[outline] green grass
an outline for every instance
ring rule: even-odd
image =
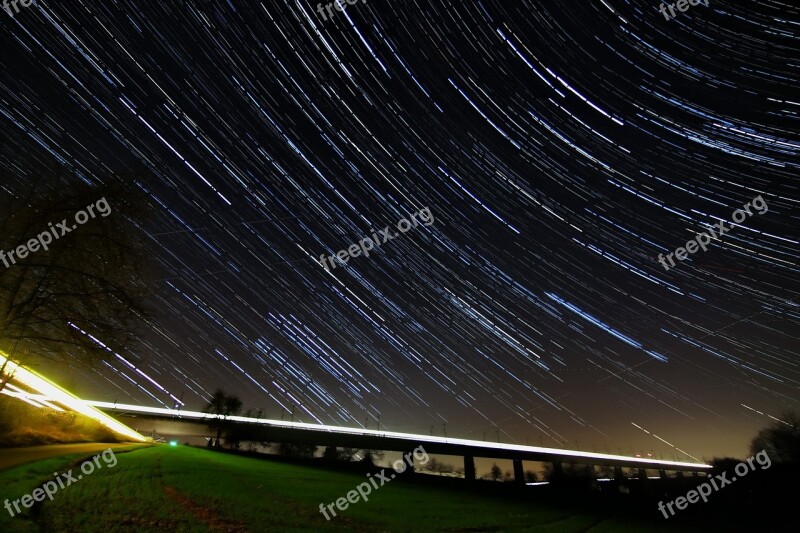
[[[319,513],[319,503],[331,503],[366,480],[363,475],[236,456],[188,447],[157,446],[126,453],[116,453],[119,463],[113,468],[104,467],[57,493],[52,502],[46,501],[35,510],[35,522],[46,531],[112,532],[117,531],[398,531],[525,531],[558,532],[654,531],[656,523],[639,523],[581,511],[579,503],[571,508],[556,508],[540,503],[526,503],[397,481],[388,484],[369,494],[369,501],[352,504],[329,522]],[[73,457],[47,460],[0,472],[0,498],[17,498],[31,491],[55,471],[63,471]],[[7,513],[0,521],[0,531],[37,531],[32,522],[16,518],[10,521]]]
[[[92,454],[76,453],[42,460],[17,466],[0,472],[0,506],[8,499],[12,501],[30,493],[44,482],[53,479],[53,473],[61,473],[73,468],[73,463],[88,456],[96,455],[99,451]],[[22,509],[21,517],[12,519],[5,507],[0,507],[0,532],[36,532],[40,529],[29,519],[33,516],[30,509]],[[115,450],[115,454],[119,454],[122,450]],[[135,449],[139,446],[131,446],[130,449]],[[53,498],[57,499],[58,495]]]
[[[67,465],[82,454],[76,454],[55,458],[51,458],[33,463],[23,465],[0,472],[0,505],[7,499],[12,500],[19,498],[24,494],[30,493],[42,481],[52,476],[53,472],[63,471]],[[18,519],[12,519],[5,508],[0,508],[0,531],[23,532],[38,531],[31,521]]]

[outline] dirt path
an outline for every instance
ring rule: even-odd
[[[190,512],[197,518],[206,524],[212,531],[216,531],[228,533],[245,533],[249,531],[245,526],[236,522],[222,518],[214,511],[197,504],[177,491],[174,487],[165,486],[164,490],[168,497]]]
[[[80,443],[76,444],[49,445],[19,448],[0,448],[0,470],[4,470],[18,465],[36,461],[43,459],[76,453],[90,453],[96,451],[101,451],[110,448],[115,449],[131,447],[132,445],[128,443],[119,444],[119,443]]]

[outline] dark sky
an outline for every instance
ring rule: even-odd
[[[594,0],[561,2],[365,0],[323,21],[314,2],[265,0],[131,2],[38,0],[12,16],[0,10],[0,171],[22,183],[54,165],[91,184],[132,178],[149,197],[156,216],[142,224],[160,278],[153,279],[160,326],[143,330],[143,347],[91,372],[43,369],[89,399],[172,406],[176,396],[196,410],[219,386],[275,418],[295,406],[295,420],[370,427],[435,434],[460,437],[624,453],[652,451],[667,460],[744,454],[754,433],[785,411],[799,408],[800,140],[800,11],[787,2],[710,0],[666,21],[655,0]],[[414,228],[328,272],[317,261],[427,207],[434,223]],[[722,221],[730,231],[667,271],[657,260]],[[759,196],[767,208],[733,224],[733,212]]]

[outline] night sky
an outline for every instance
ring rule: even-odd
[[[800,401],[800,134],[800,9],[779,1],[711,0],[665,20],[657,0],[465,1],[365,0],[323,19],[315,2],[266,0],[132,2],[39,0],[11,16],[0,10],[0,172],[22,183],[52,167],[92,184],[130,180],[148,196],[154,216],[140,224],[153,261],[157,326],[142,328],[142,349],[112,357],[93,371],[54,366],[39,369],[88,399],[172,407],[180,397],[188,408],[200,409],[218,386],[272,417],[340,425],[394,430],[628,454],[641,452],[679,461],[745,453],[753,435]],[[328,271],[317,262],[427,207],[434,219]],[[723,220],[731,231],[667,271],[657,260]],[[760,195],[769,209],[732,224],[733,211]]]

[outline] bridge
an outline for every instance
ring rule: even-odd
[[[407,433],[258,418],[231,415],[223,418],[227,421],[260,426],[259,434],[265,441],[389,451],[408,453],[420,445],[428,453],[463,457],[466,480],[475,480],[475,457],[512,460],[516,482],[522,482],[524,477],[522,461],[534,461],[552,463],[557,470],[564,463],[614,467],[620,476],[622,467],[637,469],[643,478],[647,469],[658,470],[661,477],[666,478],[666,471],[675,471],[679,473],[706,471],[712,467],[706,464],[663,460],[572,450],[444,437]],[[202,412],[85,400],[88,405],[110,413],[140,413],[156,419],[191,421],[198,424],[207,425],[224,417]]]

